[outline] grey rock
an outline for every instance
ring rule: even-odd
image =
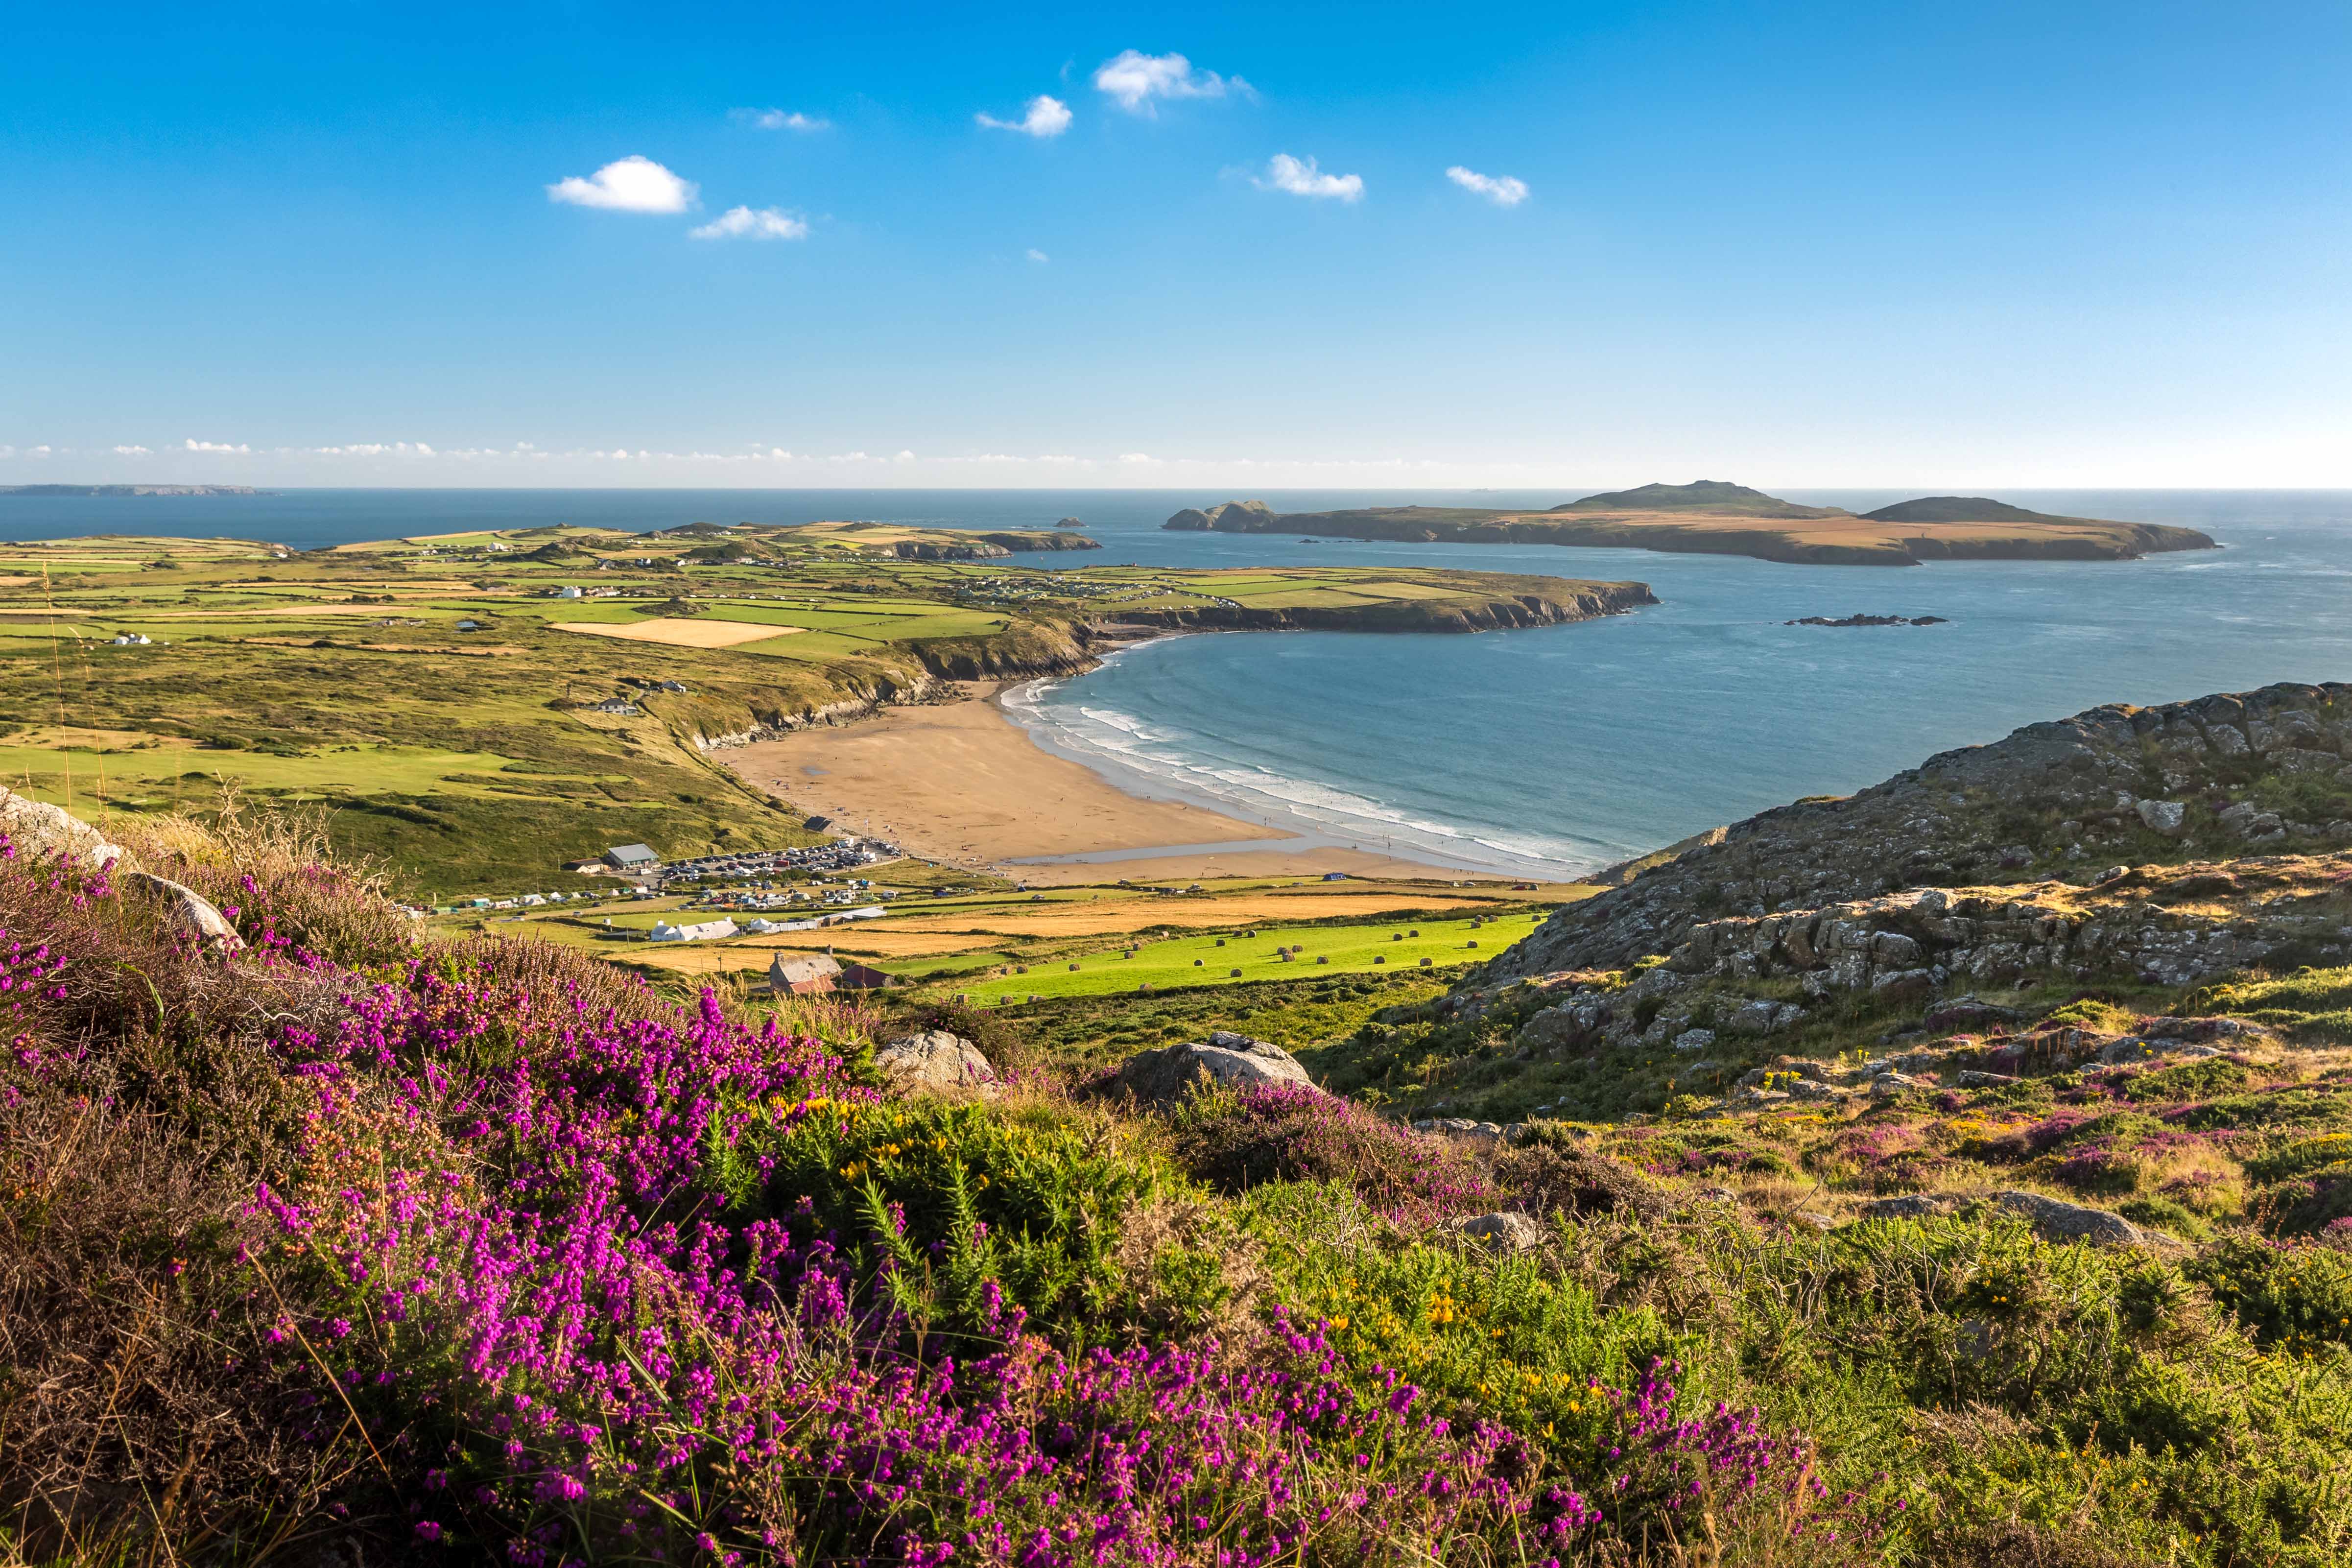
[[[1578,1047],[1592,1042],[1613,1018],[1613,1011],[1606,999],[1599,996],[1580,996],[1532,1015],[1521,1028],[1517,1043],[1534,1049],[1556,1049]]]
[[[1919,1080],[1903,1073],[1888,1070],[1877,1074],[1872,1079],[1871,1090],[1874,1098],[1894,1098],[1913,1088],[1919,1087]]]
[[[245,945],[232,924],[205,898],[180,883],[142,871],[129,871],[124,878],[125,883],[153,895],[161,903],[167,921],[202,942],[216,942],[232,951]]]
[[[2006,1190],[1994,1194],[1991,1201],[2022,1216],[2042,1238],[2052,1241],[2081,1241],[2098,1246],[2150,1246],[2149,1234],[2112,1212],[2018,1190]]]
[[[1114,1083],[1145,1103],[1165,1103],[1183,1097],[1197,1082],[1240,1088],[1268,1086],[1315,1087],[1303,1066],[1277,1046],[1227,1031],[1217,1031],[1205,1042],[1192,1042],[1140,1052],[1120,1066]]]
[[[1916,967],[1877,974],[1872,981],[1871,989],[1874,996],[1892,1001],[1923,1000],[1933,993],[1935,983],[1934,974],[1928,968]]]
[[[2147,1040],[2136,1037],[2126,1037],[2105,1044],[2095,1054],[2102,1064],[2111,1065],[2146,1060],[2157,1055],[2158,1051]]]
[[[1534,1218],[1521,1212],[1506,1210],[1456,1219],[1447,1228],[1455,1235],[1482,1243],[1492,1252],[1525,1251],[1540,1245],[1544,1237],[1544,1229]]]
[[[943,1091],[987,1087],[999,1081],[992,1066],[971,1042],[950,1032],[934,1030],[908,1035],[887,1041],[876,1050],[876,1064],[901,1089],[912,1091]]]
[[[37,801],[0,787],[0,836],[5,836],[18,856],[47,862],[62,861],[77,868],[89,870],[110,866],[124,856],[124,850],[108,841],[100,832],[58,805]]]
[[[1975,1069],[1963,1069],[1958,1075],[1957,1080],[1959,1087],[1966,1089],[1978,1089],[2003,1087],[2017,1083],[2021,1080],[2013,1076]]]
[[[1716,1031],[1704,1028],[1691,1028],[1675,1037],[1672,1043],[1675,1049],[1685,1052],[1696,1052],[1710,1048],[1717,1043]]]
[[[2151,830],[2168,836],[2178,836],[2184,831],[2186,805],[2180,801],[2142,800],[2137,803],[2137,811],[2144,825]]]
[[[1738,1006],[1723,1023],[1723,1032],[1744,1036],[1764,1036],[1792,1026],[1805,1016],[1805,1009],[1794,1004],[1757,999]]]

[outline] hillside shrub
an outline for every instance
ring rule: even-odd
[[[1267,1086],[1237,1090],[1212,1090],[1194,1095],[1171,1120],[1175,1157],[1194,1175],[1220,1192],[1237,1194],[1271,1182],[1337,1183],[1392,1220],[1422,1222],[1494,1207],[1494,1192],[1472,1155],[1446,1140],[1414,1133],[1356,1105],[1307,1087]]]

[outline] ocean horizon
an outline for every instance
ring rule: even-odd
[[[2107,702],[2153,703],[2285,680],[2323,681],[2352,673],[2352,490],[2000,490],[2000,499],[2035,510],[2200,527],[2223,547],[2124,563],[1954,562],[1904,568],[1789,565],[1738,558],[1532,545],[1439,545],[1163,531],[1170,511],[1235,497],[1185,490],[289,490],[253,497],[0,498],[0,540],[116,532],[254,538],[306,549],[366,539],[565,522],[651,531],[698,521],[788,522],[849,517],[936,527],[1040,527],[1076,514],[1105,549],[1022,565],[1038,571],[1116,563],[1175,566],[1413,565],[1649,583],[1660,605],[1599,622],[1465,636],[1310,632],[1174,637],[1118,652],[1087,676],[1034,685],[1007,707],[1047,744],[1137,793],[1178,795],[1302,834],[1468,869],[1552,878],[1573,876],[1802,795],[1847,794],[1947,750]],[[1286,511],[1368,503],[1549,507],[1581,490],[1253,491]],[[1933,489],[1780,489],[1790,500],[1864,510]],[[1820,627],[1785,622],[1859,613],[1945,617],[1927,627]]]

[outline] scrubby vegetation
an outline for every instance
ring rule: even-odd
[[[1639,1170],[1558,1123],[1521,1148],[1433,1141],[1349,1102],[1301,1090],[1208,1093],[1161,1117],[1066,1089],[1044,1062],[988,1100],[902,1100],[881,1089],[858,1014],[814,1004],[772,1017],[709,994],[683,1005],[562,949],[488,940],[429,945],[310,843],[233,824],[224,834],[159,819],[132,849],[222,907],[246,945],[199,944],[136,884],[15,854],[0,858],[6,1057],[0,1093],[0,1343],[7,1357],[0,1488],[12,1549],[24,1559],[987,1563],[2336,1563],[2352,1551],[2352,1256],[2263,1196],[2320,1191],[2340,1163],[2336,1079],[2226,1058],[2004,1087],[1947,1107],[1935,1091],[1808,1138],[1677,1121],[1623,1131]],[[1860,1173],[1906,1153],[2070,1171],[2213,1219],[2224,1239],[2172,1253],[2055,1246],[1990,1213],[1866,1222],[1824,1235],[1720,1184],[1829,1183],[1829,1150]],[[1498,1247],[1462,1222],[1497,1208],[1531,1216],[1529,1246]],[[2183,1152],[2221,1114],[2263,1131],[2219,1158]]]

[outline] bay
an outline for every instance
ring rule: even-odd
[[[1444,546],[1164,531],[1171,510],[1230,498],[1199,491],[292,490],[257,497],[0,499],[0,540],[110,532],[257,538],[305,548],[388,536],[572,522],[645,530],[698,521],[793,522],[847,517],[947,527],[1038,527],[1076,514],[1107,548],[1033,570],[1114,563],[1195,566],[1412,564],[1649,582],[1662,605],[1595,623],[1463,637],[1318,633],[1176,637],[1118,654],[1095,673],[1034,690],[1015,712],[1047,742],[1136,788],[1182,795],[1305,832],[1465,866],[1555,877],[1590,868],[1803,795],[1850,793],[1948,747],[1997,739],[2018,725],[2111,701],[2150,703],[2284,680],[2319,681],[2352,676],[2352,491],[2000,491],[2000,499],[2041,510],[2198,526],[2226,548],[2125,563],[1943,563],[1906,569],[1794,566],[1730,558],[1533,546]],[[1266,492],[1283,510],[1396,503],[1547,507],[1580,491]],[[1790,626],[1786,620],[1856,613],[1946,616],[1942,626],[1864,628]],[[1864,510],[1934,489],[1901,491],[1783,490],[1791,500]]]

